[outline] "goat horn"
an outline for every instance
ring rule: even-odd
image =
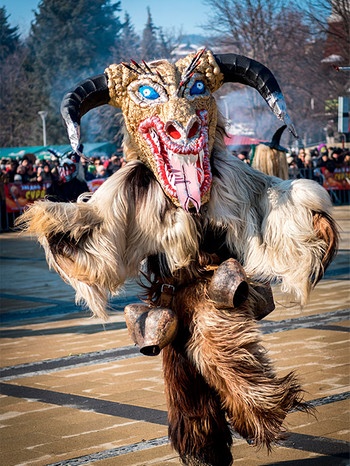
[[[61,104],[61,114],[67,129],[70,143],[74,151],[80,153],[80,120],[82,116],[92,109],[105,104],[108,104],[110,100],[108,85],[108,80],[106,74],[101,74],[90,78],[78,84],[78,86],[74,89],[65,94]]]
[[[297,138],[298,138],[295,128],[286,110],[286,105],[284,97],[277,81],[271,71],[264,65],[254,60],[244,56],[232,53],[228,54],[221,54],[213,55],[224,77],[224,82],[237,82],[247,85],[256,89],[265,100],[276,116],[286,124],[290,132]]]

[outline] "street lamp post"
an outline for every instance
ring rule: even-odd
[[[47,145],[46,140],[46,119],[48,112],[46,111],[39,111],[38,113],[40,116],[42,120],[43,126],[43,145],[45,146]]]

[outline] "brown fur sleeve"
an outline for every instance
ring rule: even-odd
[[[325,242],[326,246],[322,260],[322,268],[318,276],[315,278],[314,285],[318,284],[317,283],[323,276],[330,263],[331,263],[337,252],[339,240],[339,234],[337,226],[333,218],[327,214],[318,212],[313,214],[313,224],[317,237]]]

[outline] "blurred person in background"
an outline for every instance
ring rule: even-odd
[[[300,171],[297,165],[296,159],[293,155],[289,155],[290,156],[287,156],[288,171],[288,175],[289,179],[295,179],[300,178]]]
[[[344,157],[343,152],[341,148],[336,148],[332,151],[330,159],[334,162],[335,166],[335,168],[342,168],[344,164]]]
[[[326,148],[322,148],[321,151],[321,159],[319,159],[317,166],[319,168],[320,168],[322,172],[322,169],[326,169],[330,172],[333,173],[335,168],[335,164],[333,160],[331,160],[328,156],[328,149]]]
[[[104,165],[101,164],[96,167],[96,175],[95,177],[96,179],[107,178],[107,170]]]
[[[306,152],[304,148],[300,148],[296,159],[296,162],[299,169],[305,168],[305,160]]]
[[[12,160],[11,158],[6,165],[6,170],[8,181],[9,183],[14,182],[14,177],[17,172],[17,169],[19,165],[19,162],[16,160]]]
[[[270,176],[276,176],[282,179],[287,180],[289,176],[287,157],[287,149],[280,145],[280,140],[284,130],[286,129],[286,125],[282,125],[273,135],[271,142],[264,142],[257,145],[251,155],[251,163],[252,167]]]
[[[350,151],[345,151],[344,154],[344,158],[343,163],[344,167],[350,167]]]
[[[238,152],[237,157],[245,163],[250,164],[250,160],[248,154],[248,152],[243,150]]]
[[[85,172],[85,177],[86,181],[90,181],[96,178],[96,166],[93,162],[89,161],[85,166],[86,167]]]
[[[107,169],[107,172],[110,177],[112,175],[121,168],[121,160],[117,155],[113,154],[110,159],[109,162]]]
[[[55,179],[53,174],[52,174],[50,165],[46,162],[47,163],[44,163],[42,167],[38,167],[37,176],[36,180],[40,183],[52,183],[54,180]]]

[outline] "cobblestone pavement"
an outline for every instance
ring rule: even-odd
[[[20,465],[79,465],[94,464],[101,466],[179,465],[179,459],[169,445],[167,437],[166,412],[160,359],[140,355],[129,338],[123,317],[123,307],[136,299],[137,287],[131,283],[127,285],[124,293],[113,301],[114,310],[108,323],[94,319],[74,305],[74,292],[53,272],[48,271],[43,252],[33,240],[26,236],[19,237],[17,233],[4,233],[0,235],[1,284],[1,397],[1,464],[5,466]],[[317,417],[295,412],[286,417],[291,435],[269,455],[263,450],[258,451],[237,436],[234,440],[233,452],[236,465],[330,466],[349,465],[349,355],[349,275],[350,219],[348,206],[339,206],[334,209],[336,218],[342,228],[340,250],[333,264],[312,294],[311,302],[303,309],[288,303],[276,288],[277,309],[261,323],[264,343],[280,375],[295,369],[306,391],[306,397],[317,409]]]

